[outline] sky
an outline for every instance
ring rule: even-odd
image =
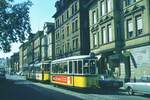
[[[34,33],[38,31],[38,30],[42,30],[43,28],[44,22],[54,22],[54,19],[52,17],[56,11],[55,6],[55,2],[58,0],[31,0],[33,4],[31,8],[30,9],[30,18],[32,33]],[[19,49],[20,43],[13,43],[12,45],[12,49],[11,47],[12,51],[9,53],[3,53],[3,51],[0,51],[0,58],[4,58],[9,57],[14,53],[19,51]],[[19,2],[28,1],[26,0],[15,0],[16,3],[21,3]]]

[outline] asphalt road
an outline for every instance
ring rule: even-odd
[[[43,88],[41,88],[37,86],[35,86],[31,84],[21,84],[25,82],[23,81],[13,81],[7,80],[6,82],[2,81],[0,81],[0,100],[83,100],[76,97],[68,95],[58,92]]]
[[[133,96],[131,96],[127,95],[127,92],[120,90],[119,91],[111,90],[100,89],[96,90],[89,90],[85,91],[79,90],[69,89],[62,87],[53,87],[53,86],[49,84],[45,84],[37,82],[37,83],[24,80],[8,80],[6,81],[0,81],[0,100],[148,100],[150,99],[150,95],[147,95],[137,94]]]

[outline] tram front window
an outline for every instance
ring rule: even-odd
[[[86,59],[83,63],[83,74],[89,74],[89,61],[87,60]]]
[[[90,74],[96,74],[96,61],[95,60],[91,60],[90,63]]]

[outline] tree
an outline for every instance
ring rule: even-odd
[[[0,50],[3,50],[5,52],[10,52],[11,50],[11,43],[18,42],[18,41],[21,42],[25,41],[30,34],[31,34],[30,21],[29,13],[29,9],[32,5],[32,2],[30,1],[23,2],[18,4],[14,4],[14,0],[0,0]]]

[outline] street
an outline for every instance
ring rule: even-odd
[[[148,95],[137,94],[134,96],[130,96],[126,94],[128,93],[122,90],[116,91],[118,90],[103,90],[105,89],[91,90],[90,91],[88,90],[86,91],[63,88],[64,87],[55,87],[49,84],[45,84],[37,82],[33,82],[25,80],[19,80],[15,79],[17,80],[11,80],[1,81],[0,84],[0,100],[128,100],[126,99],[131,100],[149,100],[150,96]]]

